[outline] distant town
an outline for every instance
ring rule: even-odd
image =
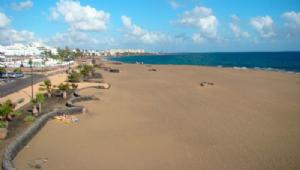
[[[95,57],[107,57],[114,56],[135,55],[139,55],[152,54],[142,49],[119,49],[97,50],[73,48],[66,47],[64,48],[56,48],[52,47],[39,43],[23,44],[17,43],[12,45],[2,46],[0,44],[0,67],[9,68],[26,67],[30,67],[29,61],[32,61],[31,66],[37,68],[45,67],[60,66],[69,65],[73,61],[78,58]]]

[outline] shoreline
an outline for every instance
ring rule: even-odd
[[[236,70],[253,71],[271,72],[278,73],[293,74],[300,75],[300,72],[297,72],[284,70],[273,68],[264,68],[256,67],[252,68],[246,67],[241,67],[233,66],[235,67],[219,66],[213,66],[201,65],[197,65],[177,64],[144,64],[146,63],[140,64],[134,63],[130,63],[114,60],[107,59],[107,57],[103,58],[100,58],[102,62],[107,63],[113,64],[114,63],[118,63],[132,65],[143,65],[164,66],[175,66],[190,67],[194,67],[211,68],[228,69]]]
[[[167,53],[149,54],[155,58],[153,59],[150,58],[142,59],[150,55],[132,55],[114,56],[110,56],[102,57],[105,61],[120,62],[130,64],[141,63],[155,65],[174,65],[195,66],[214,67],[227,68],[231,68],[245,70],[249,69],[252,70],[258,70],[280,72],[285,72],[295,74],[300,74],[300,57],[299,59],[300,52],[294,51],[296,52],[220,52],[188,53]],[[162,56],[168,56],[167,60]],[[123,61],[119,58],[126,58]],[[286,57],[286,61],[282,59]]]

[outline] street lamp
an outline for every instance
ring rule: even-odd
[[[68,56],[68,64],[69,66],[68,71],[70,71],[70,56]]]
[[[31,71],[31,100],[33,100],[33,70],[32,65],[33,63],[31,58],[29,61],[29,63]]]

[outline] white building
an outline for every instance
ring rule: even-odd
[[[74,61],[70,61],[66,62],[58,60],[57,60],[50,58],[46,59],[40,58],[33,58],[31,59],[32,63],[32,67],[36,68],[49,67],[62,66],[66,66],[74,63]],[[2,59],[4,57],[0,57],[0,66],[3,67],[15,68],[23,66],[24,67],[30,67],[29,62],[30,59],[26,59],[22,60],[14,61],[11,60],[9,61],[5,59],[4,58],[2,62]]]
[[[145,50],[141,49],[112,49],[104,51],[100,52],[103,54],[101,55],[108,56],[122,55],[127,54],[144,54],[145,52]]]
[[[45,51],[51,51],[52,54],[57,54],[57,50],[54,48],[49,47],[41,44],[39,43],[34,43],[26,45],[18,43],[15,44],[7,46],[0,46],[0,53],[4,53],[5,56],[39,56]]]
[[[29,59],[32,59],[33,65],[33,67],[47,67],[58,66],[67,65],[70,63],[68,62],[64,62],[50,58],[45,58],[41,57],[44,51],[49,51],[53,54],[57,55],[57,51],[56,48],[54,48],[40,44],[41,43],[34,43],[27,45],[21,44],[17,43],[19,44],[15,44],[7,46],[1,46],[0,44],[0,66],[3,67],[10,67],[14,68],[23,66],[25,67],[29,67]]]

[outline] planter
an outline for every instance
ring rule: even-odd
[[[0,139],[2,140],[6,138],[7,136],[8,131],[7,128],[0,128]]]
[[[38,116],[38,110],[36,106],[33,106],[32,113],[34,116]]]
[[[41,113],[42,111],[42,104],[40,103],[38,103],[38,112]]]
[[[8,128],[7,130],[8,126],[8,122],[6,122],[6,127],[0,128],[0,138],[1,140],[6,138],[8,133]]]
[[[62,95],[63,99],[66,99],[67,97],[67,92],[65,91],[61,93],[63,94]]]

